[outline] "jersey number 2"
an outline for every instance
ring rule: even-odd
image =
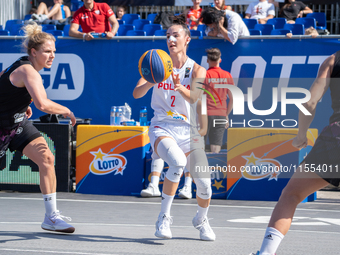
[[[175,96],[171,96],[172,101],[171,106],[171,107],[175,107],[174,103],[175,101]]]

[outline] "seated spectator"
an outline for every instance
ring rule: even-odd
[[[232,7],[230,5],[226,5],[226,8],[224,9],[228,10],[233,11]]]
[[[224,38],[233,44],[237,42],[239,36],[250,36],[249,31],[247,27],[243,21],[240,15],[235,12],[227,10],[223,11],[218,10],[213,7],[208,7],[202,12],[201,17],[202,21],[207,27],[206,31],[206,35],[211,36],[215,36]]]
[[[202,12],[202,7],[201,9],[200,4],[202,0],[192,0],[194,6],[184,12],[186,19],[186,23],[189,27],[189,29],[193,30],[197,30],[198,25],[201,24],[200,20],[200,16]]]
[[[268,19],[270,19],[274,18],[275,14],[275,8],[273,4],[268,2],[267,0],[258,0],[258,1],[250,3],[245,13],[245,18],[248,19],[257,19],[259,24],[266,24]]]
[[[229,8],[225,5],[225,1],[223,0],[214,0],[214,2],[213,7],[214,7],[218,10],[222,10],[222,11],[227,9]],[[230,9],[228,10],[232,10],[230,6],[229,5]]]
[[[285,0],[285,2],[283,3],[278,3],[273,1],[274,5],[280,8],[278,15],[281,17],[286,18],[287,22],[287,23],[294,24],[297,17],[298,18],[302,18],[304,14],[313,13],[313,11],[306,5],[302,2],[293,0]]]
[[[126,10],[125,6],[118,6],[116,12],[116,18],[117,20],[121,20],[123,16],[126,12]]]
[[[73,16],[73,17],[69,31],[69,36],[80,38],[82,38],[88,41],[94,38],[91,33],[105,33],[108,40],[114,37],[119,27],[119,24],[112,10],[107,3],[98,3],[91,0],[87,0],[82,7],[77,10]],[[83,31],[83,32],[78,31],[80,25]],[[83,18],[85,15],[86,19]]]
[[[36,14],[32,14],[32,20],[37,21],[41,23],[49,19],[54,20],[62,20],[67,18],[71,16],[71,12],[68,6],[67,6],[63,4],[63,0],[54,0],[54,5],[51,7],[47,7],[46,3],[42,2],[39,5]]]
[[[313,27],[308,27],[310,28],[305,29],[305,34],[303,35],[311,35],[312,38],[317,38],[315,37],[319,36],[319,34],[317,30]],[[288,33],[287,32],[286,37],[290,38],[294,35],[292,33]]]

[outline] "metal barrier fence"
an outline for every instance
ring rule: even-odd
[[[339,2],[333,4],[309,4],[308,6],[315,12],[322,12],[326,13],[327,23],[327,27],[328,31],[332,34],[339,34],[339,27],[340,15]],[[145,19],[149,13],[156,13],[162,11],[171,11],[175,13],[181,13],[191,6],[129,6],[127,12],[130,13],[136,13],[140,14],[141,18]],[[234,11],[244,15],[248,5],[231,5]],[[117,6],[111,6],[114,11],[116,11]],[[276,13],[278,13],[278,9],[276,9]]]

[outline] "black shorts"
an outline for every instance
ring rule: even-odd
[[[26,119],[24,119],[20,127],[18,128],[17,133],[13,138],[10,143],[9,148],[12,151],[16,150],[22,152],[25,147],[32,141],[37,138],[42,136],[38,130],[33,124],[32,122]]]
[[[305,171],[311,171],[316,173],[322,178],[335,186],[339,186],[340,178],[340,122],[334,122],[324,128],[318,137],[312,149],[309,153],[304,160],[306,166]]]
[[[207,137],[208,135],[210,145],[217,145],[222,146],[223,140],[223,136],[226,129],[225,130],[226,123],[224,122],[220,124],[215,122],[215,126],[213,121],[218,119],[221,120],[225,120],[226,118],[226,116],[208,116],[208,122]]]

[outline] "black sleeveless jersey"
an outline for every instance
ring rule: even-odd
[[[12,128],[19,124],[24,118],[27,109],[32,100],[32,99],[26,88],[27,87],[19,88],[12,84],[9,78],[11,73],[16,69],[22,65],[31,63],[28,59],[28,55],[20,58],[14,63],[9,67],[7,68],[0,78],[0,127],[5,128]]]

